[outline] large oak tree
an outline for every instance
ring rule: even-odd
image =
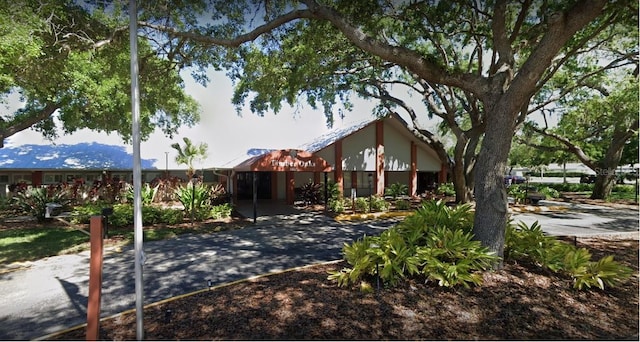
[[[172,2],[154,2],[143,10],[141,26],[164,35],[164,46],[169,51],[181,51],[180,57],[201,65],[229,68],[231,77],[239,81],[236,103],[250,102],[253,111],[278,110],[283,100],[293,103],[303,95],[309,103],[323,105],[330,119],[333,103],[342,102],[348,110],[347,91],[384,97],[384,92],[372,90],[378,81],[394,82],[402,80],[411,86],[420,84],[429,93],[452,90],[450,99],[472,98],[471,104],[481,111],[484,136],[475,164],[475,188],[476,212],[474,232],[476,238],[502,257],[507,216],[507,202],[503,179],[513,135],[529,114],[531,100],[563,65],[583,49],[593,49],[593,40],[604,31],[622,21],[637,20],[637,4],[632,1],[612,1],[598,0],[557,2],[524,0],[520,1],[326,1],[303,0],[299,1],[192,1],[185,7],[168,5]],[[271,78],[250,78],[262,68],[280,70],[278,75],[267,73]],[[316,71],[334,66],[333,76]],[[362,69],[360,73],[344,73],[346,64],[353,70]],[[245,90],[269,88],[276,90],[253,93]],[[280,52],[296,52],[290,56]],[[343,79],[334,76],[343,73]]]
[[[52,139],[60,129],[65,135],[85,127],[97,131],[116,132],[126,141],[131,139],[130,67],[129,39],[125,29],[127,20],[112,11],[106,12],[92,5],[80,6],[71,1],[42,1],[19,0],[0,2],[0,99],[6,100],[16,93],[24,106],[18,109],[7,105],[0,114],[0,148],[5,139],[23,130],[31,128],[38,130]],[[139,46],[141,110],[141,136],[144,140],[158,127],[168,135],[175,134],[178,128],[184,125],[193,125],[199,119],[199,106],[184,90],[184,83],[179,73],[180,68],[156,53],[151,40],[141,39]],[[55,118],[62,126],[57,127]]]

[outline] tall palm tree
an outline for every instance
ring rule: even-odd
[[[188,179],[191,179],[195,171],[193,165],[194,161],[199,159],[201,160],[207,157],[207,153],[208,145],[205,143],[201,143],[195,146],[190,139],[184,136],[183,140],[185,144],[184,147],[181,146],[177,143],[172,144],[171,147],[175,149],[178,154],[175,159],[176,163],[187,166],[187,172]]]

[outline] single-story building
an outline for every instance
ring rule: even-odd
[[[415,136],[407,127],[407,123],[395,113],[384,118],[365,120],[344,128],[334,130],[297,148],[271,149],[251,149],[245,154],[227,163],[196,170],[203,182],[208,184],[221,183],[235,200],[251,199],[253,195],[253,177],[256,176],[256,192],[259,199],[280,200],[290,204],[294,203],[296,190],[308,182],[320,183],[328,181],[337,183],[340,191],[346,196],[367,196],[371,194],[383,195],[385,187],[398,182],[408,185],[409,195],[416,195],[435,188],[437,184],[447,180],[447,165],[443,164],[430,146]],[[14,147],[6,147],[0,150],[0,191],[0,196],[5,195],[12,184],[23,183],[37,185],[78,182],[92,183],[99,180],[116,179],[132,183],[132,157],[123,147],[96,143],[80,143],[73,145],[26,145]],[[150,182],[156,178],[175,176],[184,178],[187,182],[185,170],[161,170],[153,166],[156,161],[142,159],[142,182]]]
[[[409,194],[413,196],[435,188],[438,183],[447,181],[447,165],[443,164],[430,146],[415,136],[407,127],[407,123],[396,114],[391,114],[384,118],[364,121],[345,128],[333,131],[297,148],[274,150],[250,149],[246,155],[214,169],[222,184],[226,183],[227,191],[232,194],[235,200],[252,199],[255,175],[257,199],[282,200],[290,204],[294,203],[296,189],[308,182],[320,183],[328,181],[337,183],[344,196],[367,196],[371,194],[383,195],[385,187],[398,182],[408,185]]]

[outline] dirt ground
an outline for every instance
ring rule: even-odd
[[[439,288],[436,284],[410,281],[394,288],[384,288],[366,294],[355,288],[341,288],[327,279],[327,271],[343,268],[343,263],[319,265],[263,277],[209,290],[161,304],[148,306],[144,312],[145,339],[156,340],[414,340],[638,340],[639,325],[638,294],[638,240],[612,240],[583,238],[577,240],[578,246],[589,248],[595,259],[610,254],[637,272],[626,284],[604,290],[572,290],[571,279],[540,269],[534,265],[507,263],[501,271],[484,273],[484,283],[481,287],[454,289]],[[127,313],[102,321],[100,340],[136,340],[135,313]],[[60,340],[81,340],[85,338],[85,329],[81,328],[54,337]]]

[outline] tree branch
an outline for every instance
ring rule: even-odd
[[[255,28],[255,29],[248,33],[239,35],[235,38],[229,39],[218,38],[204,35],[198,32],[184,32],[168,26],[149,23],[141,20],[138,24],[143,27],[147,27],[168,34],[169,36],[189,39],[191,41],[200,43],[206,45],[215,45],[234,48],[239,46],[244,43],[252,41],[265,34],[289,22],[299,19],[317,19],[318,17],[308,10],[294,10],[276,18],[273,20]]]
[[[564,145],[566,149],[559,149],[572,153],[577,156],[580,161],[592,170],[596,170],[597,166],[593,160],[578,146],[574,144],[569,140],[565,137],[561,136],[557,134],[546,131],[546,130],[531,126],[532,130],[542,135],[547,137],[552,138]],[[532,146],[537,148],[541,146]],[[530,146],[532,145],[525,143]]]
[[[60,105],[56,103],[48,103],[45,107],[40,110],[36,112],[25,113],[20,116],[20,120],[12,120],[8,127],[4,127],[0,132],[0,148],[3,148],[4,139],[13,135],[19,132],[30,128],[37,123],[50,117],[56,110],[60,108]]]

